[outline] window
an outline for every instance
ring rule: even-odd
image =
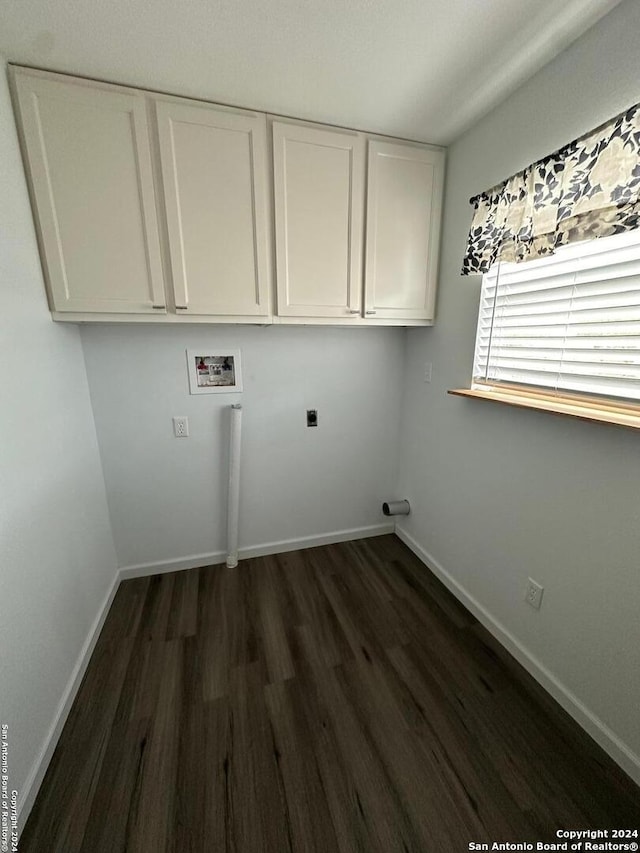
[[[496,264],[483,278],[473,373],[473,388],[480,391],[536,391],[566,399],[578,396],[603,403],[613,400],[623,405],[640,404],[640,230],[559,248],[556,254],[532,262]]]

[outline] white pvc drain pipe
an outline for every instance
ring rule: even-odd
[[[228,555],[226,561],[226,567],[233,568],[238,565],[239,504],[240,492],[241,429],[242,423],[242,406],[234,403],[231,407],[231,418],[229,464],[228,501],[227,532],[227,547]]]

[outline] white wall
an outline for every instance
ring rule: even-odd
[[[115,577],[116,562],[78,329],[53,324],[48,312],[32,219],[6,80],[5,63],[0,60],[0,300],[0,410],[0,721],[9,726],[10,787],[25,797],[61,702],[90,630]]]
[[[411,499],[413,514],[402,527],[486,613],[484,618],[499,623],[530,665],[555,691],[640,782],[640,676],[640,433],[448,396],[447,388],[469,387],[481,277],[461,278],[459,272],[472,211],[467,199],[639,100],[640,60],[636,37],[640,31],[640,3],[627,0],[463,137],[449,151],[440,287],[436,326],[431,330],[409,330],[400,465],[400,491]],[[543,608],[538,613],[522,602],[528,575],[545,585]],[[433,384],[422,383],[423,364],[433,362]]]
[[[241,483],[240,550],[248,548],[351,531],[382,524],[381,502],[393,493],[396,471],[404,334],[403,329],[302,327],[84,327],[81,332],[120,567],[188,560],[192,555],[214,555],[218,560],[225,549],[229,404],[239,401],[243,404],[243,454]],[[242,355],[244,393],[189,396],[185,348],[240,348]],[[171,420],[174,415],[189,416],[190,438],[174,439]],[[307,408],[319,409],[319,427],[306,428]]]

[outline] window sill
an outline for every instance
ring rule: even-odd
[[[556,415],[563,415],[587,421],[605,423],[640,430],[640,408],[623,406],[605,402],[548,396],[541,393],[521,390],[503,389],[486,387],[471,389],[453,389],[448,391],[449,394],[470,398],[482,399],[517,407],[549,412]]]

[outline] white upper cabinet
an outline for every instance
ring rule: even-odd
[[[227,315],[241,318],[266,317],[270,315],[270,270],[266,115],[171,100],[158,100],[156,106],[171,270],[176,311],[180,314]]]
[[[364,198],[364,139],[357,133],[275,121],[273,126],[274,188],[277,285],[277,314],[284,317],[355,318],[361,315],[362,269],[362,234]]]
[[[365,187],[364,162],[366,135],[337,130],[274,121],[273,125],[276,258],[278,301],[276,315],[285,318],[311,318],[347,322],[430,324],[434,314],[444,167],[443,150],[410,143],[368,140],[368,167]],[[363,248],[366,261],[364,277],[362,269]],[[367,218],[364,229],[365,193]]]
[[[76,322],[101,321],[212,323],[306,323],[348,325],[428,325],[433,324],[443,186],[444,150],[352,131],[16,66],[10,67],[50,306],[56,319]],[[272,287],[274,245],[277,301]],[[272,131],[272,163],[267,127]]]
[[[368,178],[365,279],[365,316],[389,320],[433,320],[436,286],[444,169],[444,154],[442,150],[407,144],[370,141],[368,153]]]
[[[56,312],[164,313],[165,303],[145,99],[142,94],[50,78],[19,68],[14,75],[51,306]]]

